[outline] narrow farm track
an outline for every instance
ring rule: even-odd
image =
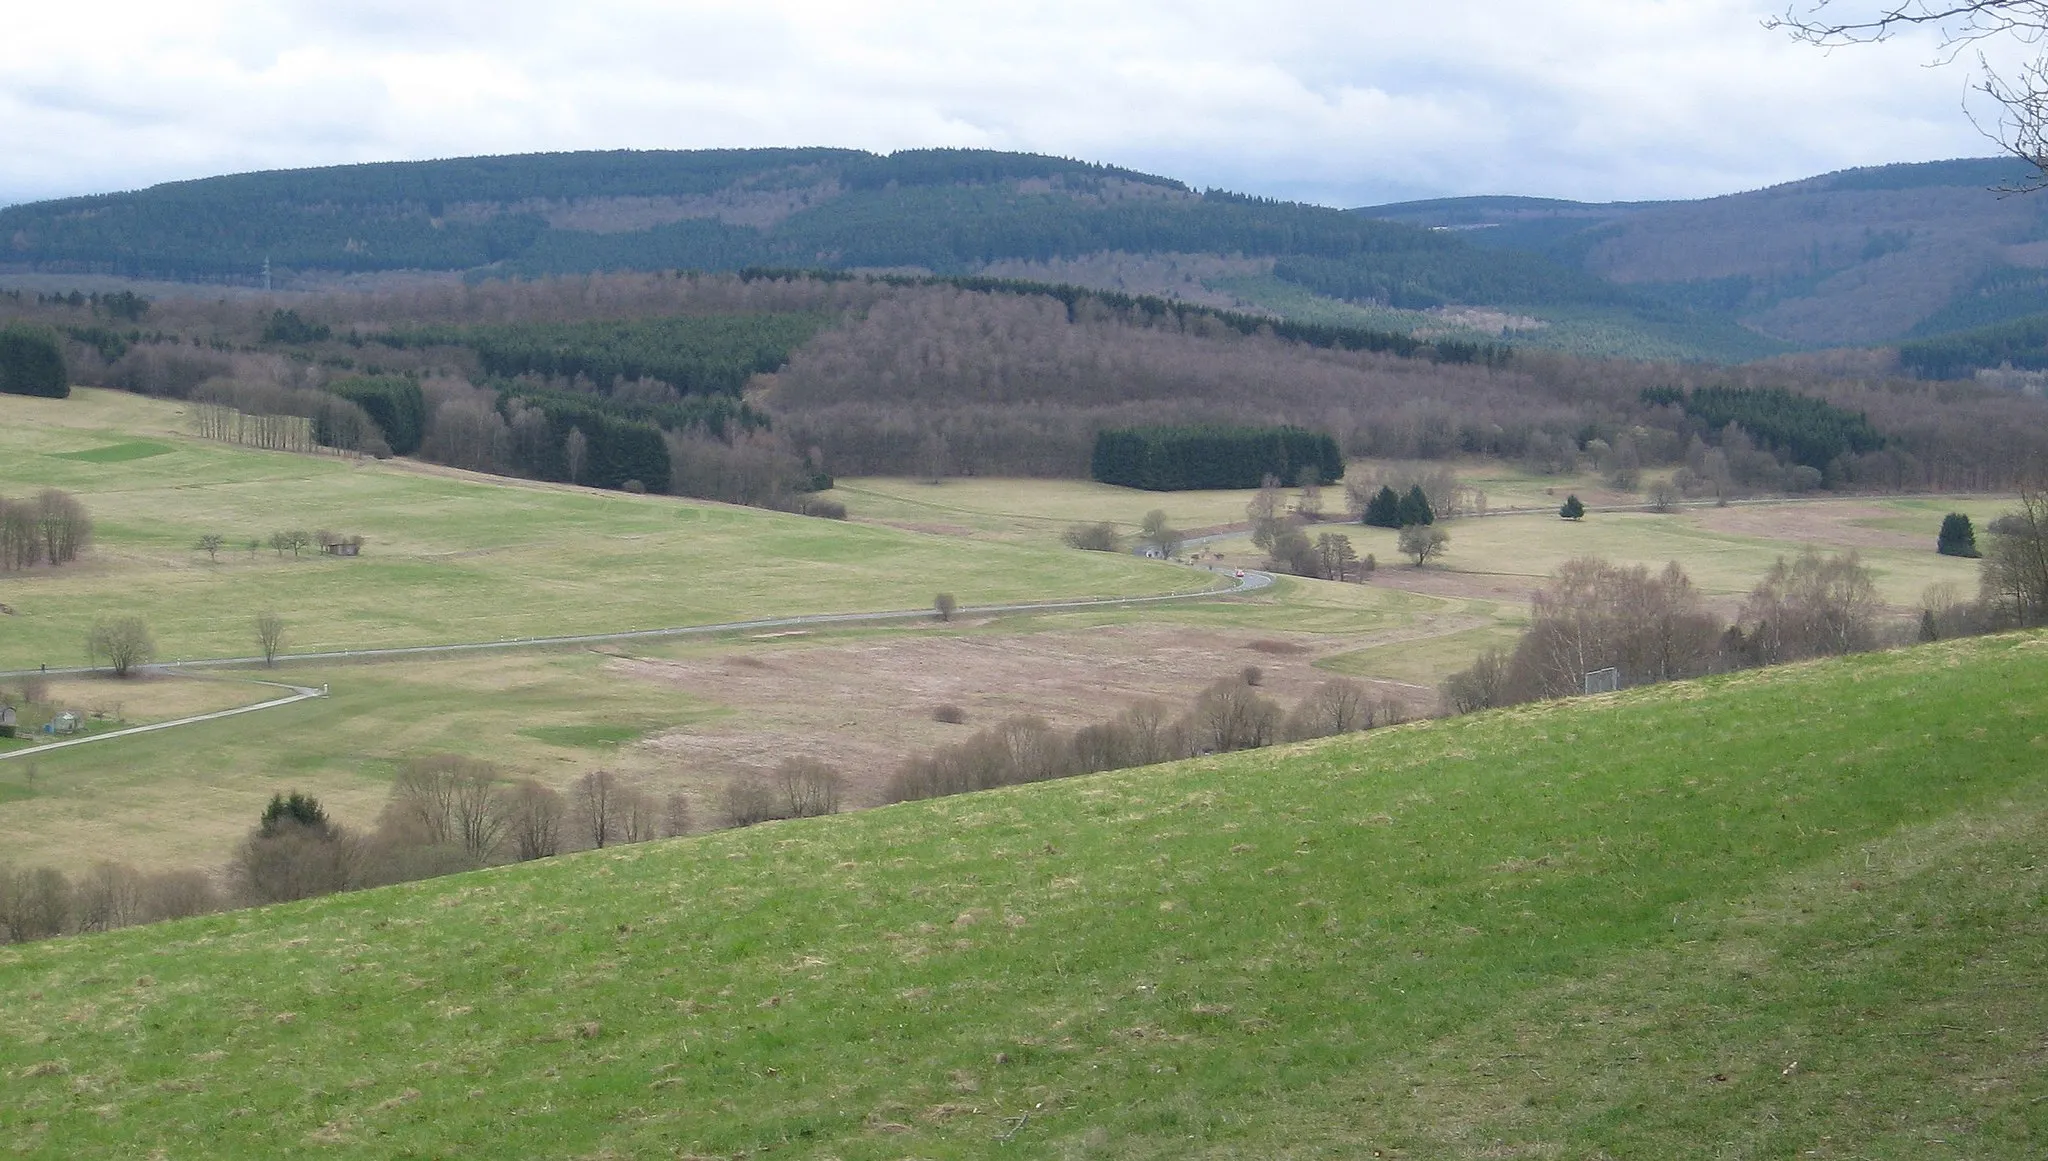
[[[39,756],[57,750],[230,717],[262,710],[276,708],[327,695],[325,687],[305,687],[276,682],[255,681],[251,683],[290,691],[286,696],[248,705],[175,719],[38,745],[30,748],[0,753],[0,761],[16,758]]]
[[[504,639],[497,641],[278,655],[277,662],[392,659],[427,655],[546,648],[672,637],[701,636],[760,629],[867,624],[931,618],[932,609],[859,613],[815,614],[612,633]],[[1126,607],[1237,596],[1266,588],[1274,582],[1271,574],[1249,571],[1226,588],[1145,597],[1080,599],[959,607],[953,616],[964,616],[1048,612]],[[326,694],[326,689],[257,680],[259,684],[292,691],[289,695],[258,703],[0,753],[0,761],[44,754],[56,750],[285,706]],[[193,669],[243,668],[267,664],[262,656],[184,660],[147,667],[153,672],[172,674]],[[0,678],[102,674],[111,671],[98,667],[0,671]]]

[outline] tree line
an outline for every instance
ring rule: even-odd
[[[1324,682],[1290,710],[1258,691],[1262,676],[1256,666],[1214,681],[1183,711],[1153,699],[1139,702],[1112,719],[1062,733],[1038,716],[1017,716],[955,744],[907,760],[888,780],[885,801],[910,801],[1165,762],[1208,753],[1221,753],[1365,730],[1398,723],[1405,715],[1399,702],[1373,696],[1366,685],[1343,678]]]
[[[608,770],[590,770],[563,789],[510,775],[487,761],[442,753],[403,762],[374,824],[360,831],[331,816],[319,799],[295,790],[274,794],[224,865],[214,871],[186,870],[146,873],[119,862],[101,861],[75,880],[53,867],[19,868],[0,862],[0,942],[19,942],[186,917],[241,906],[258,906],[433,877],[490,866],[685,835],[696,827],[691,802],[682,792],[662,792]],[[839,811],[844,778],[837,769],[819,759],[792,756],[770,771],[736,776],[724,787],[714,825],[745,826],[773,819],[819,816]]]
[[[1890,627],[1871,572],[1854,554],[1824,555],[1810,548],[1793,559],[1780,558],[1750,592],[1732,623],[1708,610],[1702,595],[1675,561],[1659,571],[1586,557],[1568,561],[1532,598],[1530,624],[1513,648],[1485,650],[1470,667],[1444,681],[1441,695],[1447,711],[1466,712],[1580,693],[1590,673],[1612,668],[1622,688],[1873,649],[1914,639],[1909,633]],[[2019,508],[1991,523],[1977,600],[1965,601],[1947,585],[1934,586],[1925,595],[1916,639],[1929,640],[2048,623],[2048,498],[2032,490],[2023,493]]]
[[[1732,423],[1794,463],[1823,471],[1838,459],[1877,451],[1884,447],[1884,437],[1872,427],[1865,415],[1836,407],[1822,399],[1801,395],[1779,387],[1759,388],[1704,386],[1687,391],[1674,388],[1645,389],[1640,398],[1650,406],[1674,406],[1709,430],[1719,431]]]
[[[501,378],[588,379],[601,394],[610,394],[621,381],[650,380],[672,386],[679,394],[739,396],[752,375],[773,371],[787,361],[789,351],[802,344],[827,321],[822,315],[807,312],[692,316],[575,323],[528,322],[466,327],[417,327],[388,330],[369,337],[392,348],[459,347],[474,352],[483,375]]]
[[[1343,455],[1331,435],[1284,426],[1267,428],[1199,426],[1106,429],[1097,433],[1091,459],[1091,476],[1098,482],[1153,491],[1256,488],[1267,478],[1332,482],[1343,476]]]
[[[1295,426],[1331,433],[1345,456],[1436,461],[1487,455],[1553,474],[1597,467],[1620,485],[1658,467],[1684,467],[1691,495],[1811,489],[1983,491],[2013,487],[2048,456],[2048,415],[2040,400],[1986,387],[1895,378],[1880,360],[1803,356],[1732,368],[1587,360],[1526,350],[1504,365],[1446,362],[1351,346],[1353,337],[1309,336],[1289,324],[1240,326],[1248,320],[1054,288],[982,292],[945,284],[755,271],[748,275],[622,275],[327,296],[292,308],[336,337],[298,349],[260,343],[271,309],[201,299],[152,304],[153,332],[111,361],[87,344],[64,341],[74,380],[184,399],[214,379],[311,389],[370,367],[431,382],[464,380],[509,393],[565,392],[611,414],[687,437],[706,459],[753,460],[770,443],[794,480],[836,475],[1017,475],[1086,478],[1098,431],[1136,426]],[[386,348],[363,337],[407,325],[466,327],[528,320],[567,323],[758,312],[819,315],[838,319],[791,352],[784,368],[755,377],[748,399],[682,395],[658,380],[618,380],[607,395],[590,378],[487,380],[467,347]],[[1798,451],[1774,428],[1769,407],[1718,424],[1642,393],[1663,388],[1697,400],[1704,390],[1782,391],[1862,419],[1882,446],[1851,438],[1833,458]],[[0,312],[43,323],[73,308],[0,299]],[[489,452],[495,438],[463,439],[464,446]],[[478,428],[465,408],[461,431]]]

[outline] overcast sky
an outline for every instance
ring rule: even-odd
[[[1431,195],[1514,193],[1597,200],[1712,196],[1851,166],[1992,153],[1962,112],[1968,69],[1926,67],[1936,54],[1926,39],[1823,53],[1760,26],[1773,6],[1737,0],[1399,0],[1008,2],[561,0],[188,0],[12,5],[0,44],[0,202],[123,189],[226,172],[364,161],[579,149],[834,145],[878,150],[959,145],[1058,154],[1167,174],[1194,184],[1345,206]]]

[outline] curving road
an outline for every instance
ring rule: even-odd
[[[815,614],[623,632],[504,639],[488,642],[281,654],[277,660],[293,662],[390,658],[451,653],[595,644],[628,640],[705,635],[762,629],[877,623],[931,618],[932,609],[859,613]],[[1126,607],[1233,596],[1264,589],[1274,583],[1271,574],[1253,571],[1231,578],[1235,582],[1227,588],[1144,597],[1079,599],[958,607],[954,616],[966,616]],[[265,681],[255,683],[292,691],[289,695],[254,704],[0,753],[0,761],[283,706],[326,695],[326,687],[315,688]],[[261,656],[186,660],[147,667],[153,672],[172,673],[186,669],[245,668],[266,663]],[[106,673],[102,667],[71,667],[67,668],[0,671],[0,678]]]
[[[327,688],[296,686],[278,682],[256,681],[253,683],[292,691],[286,696],[248,705],[160,722],[42,744],[23,749],[0,753],[0,761],[17,758],[38,756],[56,750],[228,717],[287,705],[312,698],[325,696]]]

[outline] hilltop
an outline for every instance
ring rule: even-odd
[[[2006,192],[2026,186],[2031,170],[2012,159],[1990,158],[1859,168],[1700,201],[1592,203],[1505,197],[1439,199],[1361,208],[1360,216],[1450,232],[1476,246],[1547,258],[1653,298],[1735,318],[1756,332],[1797,347],[1864,345],[1938,335],[2048,312],[2048,203],[2036,196]]]
[[[2038,1057],[2048,1018],[2031,992],[2048,960],[2039,851],[2048,837],[2048,794],[2037,775],[2044,638],[2022,635],[1924,647],[1406,727],[1282,751],[1257,752],[572,857],[301,904],[0,950],[0,1064],[9,1080],[0,1131],[23,1155],[459,1155],[502,1150],[551,1155],[797,1156],[1188,1155],[2027,1157],[2048,1133]]]
[[[1297,319],[1498,337],[1502,327],[1484,316],[1424,314],[1458,306],[1563,313],[1518,340],[1589,352],[1678,357],[1752,357],[1784,349],[1714,313],[1636,296],[1612,282],[1543,256],[1476,247],[1453,235],[1322,207],[1191,188],[1169,177],[1039,155],[948,149],[904,151],[885,156],[835,148],[570,153],[371,164],[224,176],[0,209],[0,256],[14,272],[292,287],[326,287],[339,277],[421,272],[517,277],[622,270],[788,268],[988,275],[1160,295]]]

